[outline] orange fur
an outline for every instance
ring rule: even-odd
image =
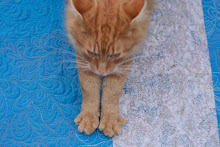
[[[77,63],[83,96],[82,109],[80,114],[74,121],[79,124],[79,130],[87,134],[91,134],[99,125],[100,130],[104,131],[105,135],[111,137],[115,134],[120,134],[120,125],[126,121],[118,114],[119,99],[120,94],[128,72],[129,66],[132,62],[132,56],[137,47],[144,38],[145,37],[154,0],[73,0],[69,0],[66,10],[66,27],[70,38],[75,47],[77,58]],[[100,125],[98,119],[100,100],[99,102],[100,84],[100,77],[105,75],[102,100],[101,120]]]

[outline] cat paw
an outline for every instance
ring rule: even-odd
[[[84,133],[87,135],[89,135],[93,133],[98,126],[99,124],[99,115],[98,111],[97,113],[86,112],[82,112],[75,118],[74,122],[78,125],[78,128],[79,132]]]
[[[121,130],[120,126],[126,122],[126,121],[127,120],[122,117],[118,115],[119,116],[106,116],[102,117],[99,125],[99,129],[101,132],[102,130],[104,134],[109,137],[115,137],[113,136],[117,135],[121,134]]]

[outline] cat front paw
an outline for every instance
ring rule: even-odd
[[[87,112],[82,112],[75,118],[74,122],[78,125],[78,130],[83,133],[86,133],[84,134],[89,135],[93,133],[98,126],[99,124],[99,112],[95,113]]]
[[[104,134],[109,137],[115,137],[113,136],[117,135],[121,134],[121,128],[120,126],[126,122],[126,119],[125,119],[119,115],[113,116],[115,115],[108,114],[110,115],[103,115],[105,116],[101,117],[101,120],[99,125],[99,129],[101,132],[102,130]]]

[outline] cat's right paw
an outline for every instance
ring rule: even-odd
[[[117,135],[121,134],[121,130],[120,126],[126,122],[126,120],[122,117],[120,115],[116,115],[116,116],[112,114],[107,115],[103,116],[102,115],[101,120],[99,125],[99,129],[101,132],[102,130],[104,134],[109,137],[115,137],[113,136]]]
[[[74,121],[78,126],[79,124],[78,129],[79,131],[88,135],[92,134],[98,126],[99,124],[99,113],[97,112],[98,113],[85,112],[81,112],[75,119]]]

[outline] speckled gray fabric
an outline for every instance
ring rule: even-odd
[[[210,64],[206,37],[204,25],[204,21],[201,0],[157,0],[156,7],[152,17],[148,38],[145,43],[143,49],[138,53],[138,57],[135,61],[123,90],[120,100],[120,113],[127,119],[127,123],[122,127],[123,133],[112,140],[115,147],[206,147],[216,147],[220,146],[217,126],[217,122]]]

